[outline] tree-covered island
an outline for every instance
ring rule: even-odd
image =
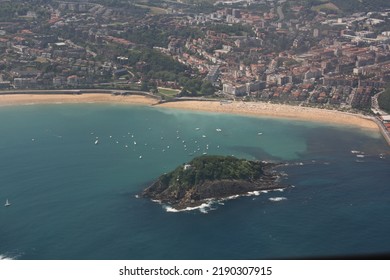
[[[279,174],[272,169],[278,164],[259,161],[251,161],[244,159],[240,159],[230,156],[203,155],[195,158],[189,163],[181,165],[174,170],[159,177],[157,181],[143,191],[142,196],[148,198],[167,204],[176,209],[198,206],[211,199],[221,199],[236,195],[243,195],[249,192],[284,188],[287,187],[278,183]]]

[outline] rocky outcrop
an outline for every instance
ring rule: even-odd
[[[179,210],[184,208],[198,206],[211,199],[221,199],[236,195],[245,195],[249,192],[286,188],[278,183],[279,174],[272,169],[276,164],[257,161],[250,161],[243,159],[238,159],[233,157],[211,156],[202,156],[192,160],[190,163],[180,166],[170,173],[160,176],[157,181],[143,191],[142,196],[150,199],[157,200],[174,208]]]

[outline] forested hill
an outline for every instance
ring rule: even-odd
[[[390,0],[306,0],[308,5],[315,10],[322,10],[326,9],[333,10],[346,13],[360,12],[375,11],[383,11],[390,8]]]
[[[388,0],[331,0],[331,2],[337,6],[342,10],[347,12],[348,11],[356,11],[354,12],[363,11],[381,11],[386,8],[390,8],[390,1]]]

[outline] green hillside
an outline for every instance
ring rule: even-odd
[[[183,166],[180,166],[170,173],[162,175],[160,179],[166,186],[177,187],[183,187],[186,189],[202,183],[206,181],[221,180],[225,179],[234,180],[257,180],[264,174],[262,169],[264,165],[262,162],[248,161],[244,159],[240,159],[230,156],[215,156],[203,155],[192,160],[189,164],[191,168],[187,170],[183,169]],[[176,179],[180,177],[180,181]]]
[[[333,0],[329,1],[331,2],[345,12],[352,11],[356,12],[361,11],[368,11],[366,10],[375,11],[381,11],[385,8],[390,8],[390,1],[388,0]]]
[[[385,92],[379,95],[378,99],[379,107],[383,110],[389,113],[390,113],[390,88],[388,88]]]
[[[317,11],[322,11],[331,10],[338,11],[346,13],[355,12],[378,11],[382,11],[390,8],[390,0],[306,0],[308,6]]]

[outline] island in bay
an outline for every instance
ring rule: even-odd
[[[239,159],[232,156],[203,155],[195,158],[190,162],[179,166],[171,172],[162,175],[151,185],[142,192],[142,196],[166,204],[175,209],[179,210],[191,207],[195,207],[214,199],[216,200],[223,199],[233,196],[246,195],[251,192],[281,189],[286,187],[279,183],[280,174],[273,169],[279,164],[260,161],[252,161],[244,159]]]

